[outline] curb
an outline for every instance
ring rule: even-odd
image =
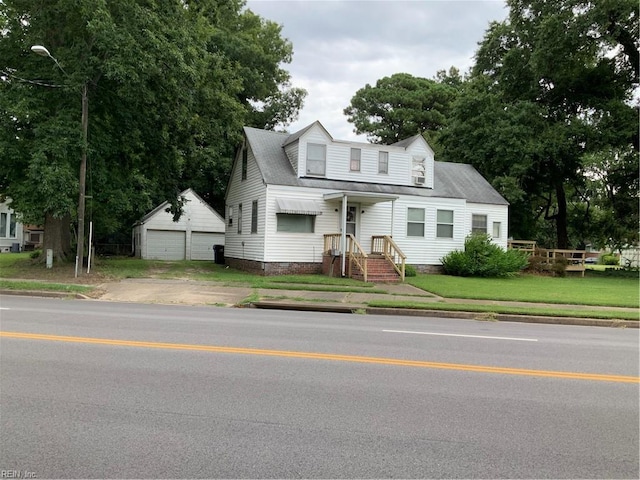
[[[640,322],[625,320],[595,319],[589,318],[540,316],[505,314],[495,314],[490,316],[482,312],[472,312],[437,310],[391,308],[332,305],[316,305],[283,303],[264,301],[251,303],[254,308],[305,311],[315,311],[329,313],[353,314],[357,310],[362,310],[368,314],[413,316],[463,319],[483,321],[496,321],[530,323],[604,327],[627,328],[640,328]]]
[[[28,296],[42,297],[49,298],[57,298],[66,299],[70,298],[81,299],[89,299],[91,298],[81,293],[73,292],[59,292],[53,291],[31,290],[20,290],[0,289],[0,295]]]

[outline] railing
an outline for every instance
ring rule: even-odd
[[[380,253],[391,263],[403,282],[405,278],[405,272],[406,256],[400,249],[390,236],[386,235],[382,236],[372,236],[371,243],[371,252]]]
[[[335,234],[324,234],[324,247],[323,252],[326,254],[330,254],[335,255],[341,251],[341,233]]]
[[[358,266],[362,273],[364,282],[367,282],[367,278],[368,274],[367,269],[367,261],[368,255],[364,251],[359,243],[352,234],[347,234],[347,240],[348,246],[347,251],[349,255],[349,259],[350,263],[349,268],[349,274],[351,274],[352,261]]]
[[[352,264],[355,263],[362,272],[364,281],[367,282],[367,258],[368,256],[364,251],[361,246],[352,234],[346,234],[346,252],[349,259],[348,274],[350,277],[351,275]],[[342,235],[339,233],[335,234],[324,234],[324,248],[323,253],[336,256],[341,254],[341,245]]]
[[[536,254],[547,259],[547,263],[553,263],[556,259],[563,258],[567,261],[565,271],[579,271],[584,278],[586,268],[585,265],[586,251],[582,250],[552,249],[537,249]]]
[[[534,254],[536,249],[536,241],[522,240],[508,240],[508,249],[514,249],[524,251],[529,253]]]

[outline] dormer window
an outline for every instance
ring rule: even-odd
[[[352,171],[358,172],[360,171],[361,159],[361,149],[357,148],[351,148],[350,159],[350,171],[354,172]]]
[[[412,160],[412,180],[415,185],[426,185],[426,158],[418,156],[414,156]]]
[[[326,176],[326,145],[309,143],[307,146],[306,173],[310,175],[319,176]]]

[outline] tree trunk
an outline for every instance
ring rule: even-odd
[[[57,263],[67,261],[70,257],[72,251],[71,244],[71,234],[70,230],[71,218],[68,214],[61,218],[56,218],[47,213],[45,217],[43,248],[46,253],[47,248],[53,250],[54,261]]]
[[[569,249],[569,244],[567,228],[567,202],[564,187],[562,183],[557,183],[555,187],[558,209],[557,214],[555,217],[556,222],[557,244],[557,248],[562,249]]]

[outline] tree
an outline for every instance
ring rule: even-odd
[[[296,116],[306,92],[289,87],[289,74],[280,65],[291,60],[292,44],[280,37],[281,27],[244,9],[244,1],[232,0],[142,2],[138,0],[54,0],[36,3],[25,0],[4,0],[0,5],[0,168],[0,194],[12,198],[14,209],[24,214],[25,221],[45,224],[45,246],[54,248],[56,259],[64,259],[71,249],[70,238],[65,235],[75,214],[78,186],[78,166],[82,144],[80,132],[80,89],[87,84],[89,93],[88,216],[96,220],[97,237],[122,236],[128,239],[132,223],[156,204],[168,199],[177,215],[181,214],[178,192],[193,186],[206,200],[213,203],[223,195],[231,157],[240,138],[242,125],[258,121],[264,125],[285,124]],[[44,44],[59,61],[66,75],[51,60],[33,55],[29,50],[31,45]]]
[[[584,192],[587,179],[584,163],[587,156],[613,150],[625,151],[638,145],[638,115],[632,104],[632,95],[638,84],[637,47],[638,16],[636,6],[628,1],[585,2],[578,0],[509,0],[509,20],[491,25],[477,53],[470,81],[452,108],[452,115],[442,138],[445,155],[449,160],[470,162],[492,181],[512,204],[512,235],[530,238],[539,230],[539,220],[551,221],[555,226],[555,244],[560,248],[568,248],[570,244],[584,241],[588,229],[583,227],[571,241],[570,218],[577,214],[570,209],[581,208],[580,192]],[[635,180],[626,174],[623,181],[637,184],[637,167]],[[617,192],[631,192],[629,186],[623,186]]]
[[[344,114],[348,116],[348,121],[355,126],[354,132],[358,134],[367,134],[369,140],[375,143],[393,143],[421,133],[435,134],[443,125],[450,106],[461,80],[457,70],[451,69],[448,75],[444,72],[440,72],[437,80],[415,77],[406,73],[400,73],[377,80],[375,87],[367,84],[352,97],[350,105],[344,109]]]

